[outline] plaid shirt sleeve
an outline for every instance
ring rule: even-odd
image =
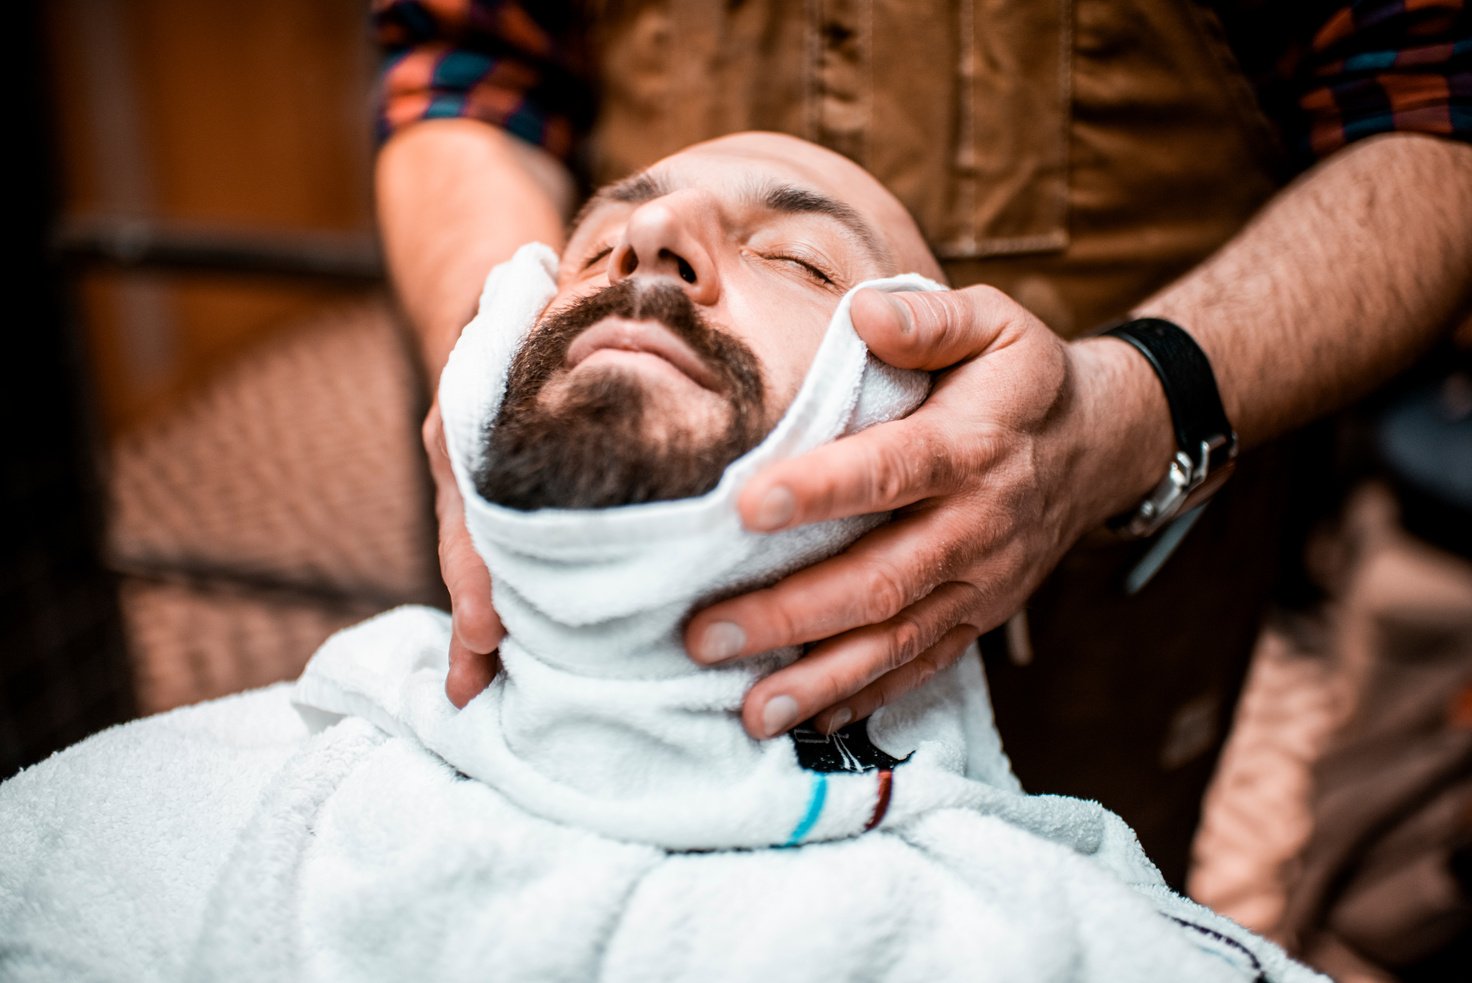
[[[380,68],[376,128],[380,142],[400,128],[420,120],[464,117],[485,121],[567,160],[590,116],[591,94],[580,68],[581,43],[576,29],[575,3],[532,0],[374,0],[371,27],[383,56]]]
[[[1427,133],[1464,141],[1472,140],[1472,16],[1463,0],[1322,0],[1285,4],[1268,0],[1240,0],[1215,4],[1243,68],[1254,81],[1265,109],[1278,125],[1288,149],[1305,165],[1365,136],[1394,131]]]

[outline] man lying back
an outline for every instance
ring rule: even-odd
[[[811,731],[755,741],[739,717],[743,694],[797,652],[707,669],[686,658],[680,631],[691,609],[837,553],[884,517],[839,520],[758,537],[740,526],[734,498],[756,469],[913,410],[930,381],[873,360],[847,319],[854,288],[932,290],[937,268],[910,219],[888,193],[851,162],[787,136],[745,135],[698,145],[594,196],[561,258],[531,246],[493,272],[439,389],[446,441],[472,539],[494,578],[496,608],[507,628],[501,675],[461,711],[444,697],[449,618],[423,607],[394,610],[330,638],[299,680],[125,725],[99,735],[0,785],[0,977],[7,979],[979,980],[1299,979],[1311,976],[1267,942],[1169,892],[1122,822],[1093,802],[1022,794],[1002,754],[974,653],[882,712],[827,739]]]

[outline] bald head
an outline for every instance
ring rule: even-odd
[[[892,265],[884,274],[915,272],[944,283],[944,274],[911,215],[891,192],[858,164],[827,148],[782,133],[750,132],[726,136],[695,145],[661,163],[683,158],[729,161],[749,166],[754,172],[786,171],[798,187],[812,189],[863,217],[882,242]]]

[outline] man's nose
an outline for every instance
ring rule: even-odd
[[[609,281],[615,284],[636,274],[649,277],[664,276],[679,281],[693,302],[710,306],[719,299],[720,285],[716,262],[706,238],[716,231],[720,219],[714,210],[696,194],[686,191],[648,202],[637,208],[627,221],[623,238],[610,256]]]

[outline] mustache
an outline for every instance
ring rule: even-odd
[[[743,412],[760,414],[764,389],[759,362],[747,346],[714,326],[680,286],[667,282],[644,283],[628,278],[582,298],[545,317],[540,326],[526,339],[513,364],[506,392],[511,402],[534,397],[566,361],[568,350],[579,335],[608,317],[656,321],[681,339],[714,371],[718,391],[727,396],[740,396]]]
[[[648,320],[661,324],[692,348],[699,358],[715,367],[731,356],[733,339],[713,327],[703,313],[679,286],[668,282],[643,283],[633,279],[626,279],[576,301],[545,319],[539,332],[547,335],[542,344],[554,349],[562,360],[578,335],[605,319],[615,317],[630,320]]]
[[[712,326],[680,287],[667,281],[642,284],[626,279],[546,316],[525,340],[513,360],[501,409],[483,436],[484,459],[475,481],[483,499],[523,511],[544,508],[597,508],[691,497],[705,493],[716,485],[728,464],[758,444],[765,434],[764,387],[760,365],[751,350],[738,339]],[[684,341],[713,372],[714,388],[730,411],[724,432],[704,435],[678,434],[658,441],[650,439],[646,427],[652,404],[645,386],[622,373],[601,373],[566,386],[557,405],[544,405],[539,396],[565,363],[569,347],[581,333],[609,316],[657,321]]]

